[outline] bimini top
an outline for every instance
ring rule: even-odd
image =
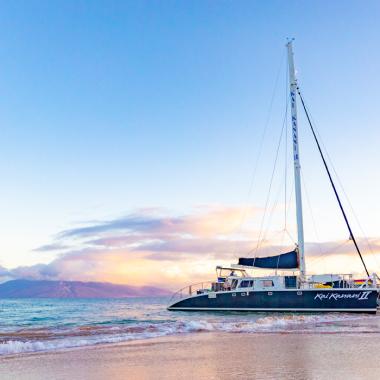
[[[298,250],[294,250],[289,252],[274,256],[265,257],[247,258],[239,258],[238,264],[244,266],[249,266],[261,268],[272,269],[298,269],[299,265]]]

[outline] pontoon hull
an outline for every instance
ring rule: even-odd
[[[167,310],[198,311],[215,311],[219,310],[224,311],[254,311],[263,312],[267,311],[280,312],[347,312],[376,313],[378,293],[377,289],[308,289],[298,290],[251,291],[232,291],[212,292],[204,294],[195,295],[181,300],[170,305]]]

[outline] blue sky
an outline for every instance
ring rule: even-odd
[[[378,105],[380,82],[378,70],[380,58],[378,46],[380,31],[378,20],[380,5],[377,1],[335,1],[233,1],[3,1],[0,5],[0,22],[2,33],[0,41],[0,176],[0,229],[0,266],[12,267],[51,262],[60,252],[35,252],[35,248],[51,243],[60,232],[93,221],[111,220],[145,208],[162,208],[173,214],[190,214],[200,205],[240,206],[246,202],[249,185],[277,74],[281,68],[256,186],[249,201],[254,206],[263,206],[275,146],[283,117],[285,86],[284,46],[287,36],[295,37],[296,64],[301,87],[320,133],[364,229],[368,236],[377,238],[380,209],[378,198],[380,153],[378,147],[380,139]],[[322,241],[342,239],[346,234],[304,122],[300,130],[302,166]],[[306,215],[306,224],[310,226],[310,218]]]

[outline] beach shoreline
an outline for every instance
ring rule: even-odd
[[[67,349],[59,351],[9,355],[0,358],[0,379],[32,380],[37,379],[157,379],[274,379],[378,379],[380,375],[380,363],[378,356],[380,349],[380,338],[378,334],[327,334],[299,333],[295,334],[279,333],[236,333],[204,332],[119,343]]]

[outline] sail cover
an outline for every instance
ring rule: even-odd
[[[239,258],[239,265],[249,266],[261,268],[274,269],[297,269],[299,266],[298,254],[296,250],[293,251],[274,256],[267,257],[245,258]]]

